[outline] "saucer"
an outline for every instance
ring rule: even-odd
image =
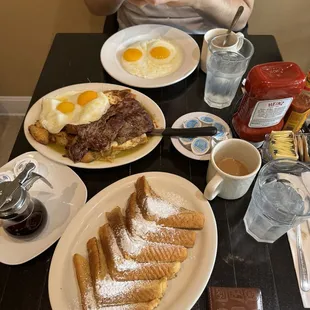
[[[87,190],[85,185],[76,173],[65,165],[59,164],[48,159],[37,152],[34,151],[23,154],[12,160],[0,168],[0,172],[13,171],[17,163],[24,159],[30,159],[39,162],[38,173],[43,175],[53,185],[53,189],[49,188],[46,184],[39,180],[35,183],[29,192],[32,197],[38,199],[45,205],[48,216],[46,225],[40,234],[32,238],[24,239],[17,239],[7,234],[3,228],[0,221],[0,262],[9,265],[16,265],[24,263],[39,255],[59,239],[71,220],[86,202],[87,198]]]
[[[223,127],[227,134],[227,138],[230,139],[232,138],[232,134],[230,128],[226,122],[222,119],[214,114],[203,112],[194,112],[183,115],[172,124],[172,128],[182,128],[184,123],[185,122],[190,119],[198,119],[203,116],[207,118],[212,118],[214,122],[213,126],[219,127]],[[177,150],[183,155],[192,159],[203,161],[207,161],[210,159],[210,155],[213,147],[218,143],[218,141],[210,137],[207,138],[210,140],[210,146],[211,146],[209,150],[206,154],[202,155],[197,155],[192,152],[190,148],[187,148],[183,145],[178,137],[172,137],[171,139],[172,143]]]

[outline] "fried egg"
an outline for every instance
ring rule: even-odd
[[[133,44],[130,46],[123,52],[122,59],[125,63],[133,64],[134,63],[142,63],[145,59],[145,58],[147,51],[147,46],[145,42],[140,42]]]
[[[153,62],[157,64],[164,64],[171,63],[176,54],[176,48],[170,43],[166,41],[162,40],[157,40],[152,43],[150,43],[148,49],[148,53],[149,59]]]
[[[121,60],[122,65],[127,72],[133,75],[149,79],[159,78],[170,74],[176,71],[181,65],[183,56],[180,48],[171,42],[159,38],[147,41],[144,41],[136,43],[127,47],[123,52]]]
[[[58,133],[68,124],[78,125],[85,124],[99,120],[102,115],[106,113],[110,106],[107,96],[101,92],[89,91],[85,91],[83,92],[68,92],[54,98],[44,98],[42,102],[42,108],[39,119],[43,127],[51,133],[55,134]]]

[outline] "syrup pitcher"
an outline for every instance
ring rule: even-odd
[[[13,181],[0,183],[0,218],[2,221],[2,225],[5,231],[12,236],[19,238],[32,237],[40,233],[45,226],[47,219],[47,212],[42,202],[35,198],[31,197],[28,191],[36,181],[40,179],[51,188],[53,188],[49,181],[39,174],[33,172],[35,168],[34,164],[30,162],[26,165],[24,169]]]

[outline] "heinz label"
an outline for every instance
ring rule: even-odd
[[[282,119],[285,115],[291,104],[294,97],[290,97],[290,98],[267,100],[258,101],[252,113],[248,126],[251,128],[263,128],[278,125]]]

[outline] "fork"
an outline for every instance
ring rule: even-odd
[[[299,269],[300,286],[302,290],[306,292],[310,290],[307,268],[302,247],[302,246],[301,228],[299,224],[296,228],[296,239],[297,253]],[[309,230],[309,225],[308,228]]]

